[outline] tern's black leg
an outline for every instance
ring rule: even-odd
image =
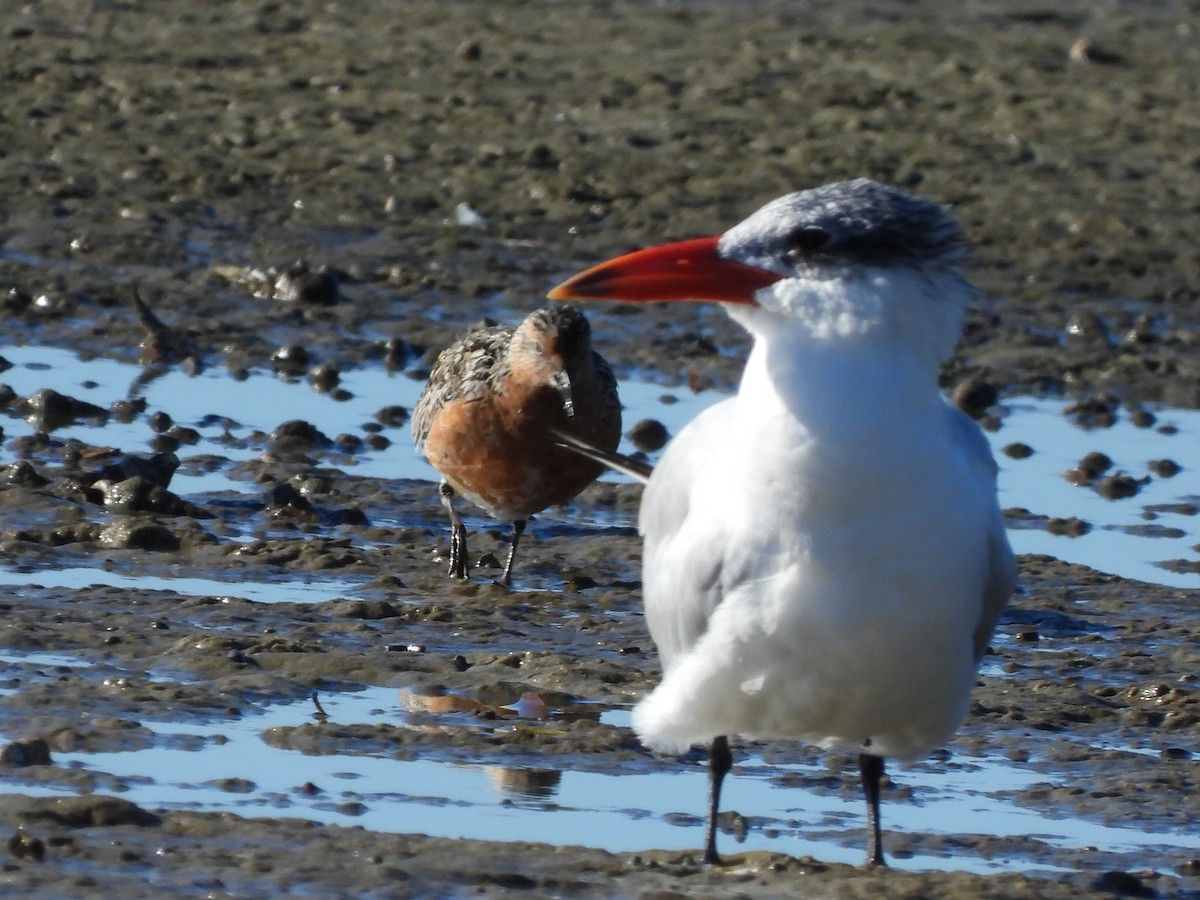
[[[880,805],[880,784],[884,769],[884,759],[879,756],[863,753],[859,754],[859,762],[862,784],[867,803],[868,840],[866,866],[887,866],[882,846],[879,809]]]
[[[732,757],[727,737],[722,735],[714,738],[709,751],[710,786],[709,793],[709,805],[706,828],[706,841],[703,859],[706,864],[718,865],[721,861],[716,849],[716,832],[721,788],[724,777],[732,768]]]
[[[526,520],[514,520],[510,549],[500,580],[501,585],[508,586],[511,584],[511,576],[515,554],[519,540],[525,529],[526,525]]]
[[[453,578],[467,579],[469,570],[469,561],[466,543],[466,530],[453,507],[454,489],[444,481],[440,485],[439,490],[441,502],[449,516],[452,529],[448,575]]]

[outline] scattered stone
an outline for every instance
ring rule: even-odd
[[[399,405],[388,405],[378,410],[375,414],[375,418],[378,424],[388,427],[401,427],[408,419],[409,415],[409,411],[406,407]]]
[[[1088,533],[1091,529],[1090,524],[1076,517],[1061,518],[1052,516],[1045,521],[1045,529],[1048,533],[1061,536],[1078,537]]]
[[[1149,461],[1148,467],[1153,474],[1161,478],[1169,478],[1178,474],[1183,468],[1173,460],[1169,459],[1159,459]]]
[[[308,374],[308,381],[317,392],[328,393],[338,386],[340,382],[340,374],[338,370],[326,364],[321,364],[310,370]]]
[[[1117,422],[1116,407],[1114,402],[1106,398],[1100,397],[1091,397],[1079,400],[1069,405],[1064,409],[1063,414],[1073,419],[1077,425],[1086,429],[1111,427]]]
[[[13,741],[0,750],[0,765],[15,767],[39,766],[52,764],[49,746],[46,740],[39,738],[23,741]]]
[[[271,486],[266,492],[264,499],[267,510],[274,516],[298,516],[308,518],[315,518],[315,511],[311,504],[293,485],[286,483],[279,483]]]
[[[1094,41],[1086,37],[1081,37],[1072,43],[1069,52],[1069,59],[1075,63],[1083,63],[1103,65],[1114,65],[1122,62],[1122,57],[1097,45]]]
[[[31,426],[38,431],[47,433],[74,423],[82,419],[105,421],[109,418],[109,411],[95,405],[60,393],[50,388],[42,388],[21,401],[22,410]]]
[[[49,479],[40,474],[32,464],[24,460],[20,460],[0,469],[0,481],[13,487],[41,487],[49,483]]]
[[[29,859],[40,863],[45,857],[45,844],[41,839],[28,834],[25,830],[21,829],[14,833],[6,844],[10,854],[14,859]]]
[[[280,348],[273,354],[271,359],[273,369],[279,374],[295,377],[302,375],[308,368],[311,362],[310,353],[301,345],[287,345]]]
[[[1154,414],[1143,408],[1137,408],[1130,411],[1129,415],[1131,424],[1138,428],[1152,428],[1157,422],[1157,418]]]
[[[1014,442],[1005,446],[1002,451],[1008,457],[1014,459],[1026,459],[1033,455],[1034,451],[1032,447],[1022,442]]]
[[[164,489],[169,488],[172,479],[180,464],[178,456],[172,451],[157,453],[151,456],[125,455],[99,469],[89,472],[83,480],[85,484],[95,484],[100,481],[122,482],[135,477]]]
[[[978,377],[972,377],[958,384],[954,390],[951,398],[954,405],[973,419],[979,420],[991,406],[995,405],[998,399],[998,394],[994,385]]]
[[[303,420],[289,420],[279,425],[270,435],[269,444],[271,452],[283,455],[300,454],[332,447],[332,441],[312,424]]]
[[[167,527],[156,522],[133,518],[116,522],[101,529],[97,537],[98,545],[112,549],[141,550],[156,552],[171,552],[179,550],[181,546],[181,539]]]
[[[1089,312],[1075,312],[1069,318],[1065,330],[1069,340],[1076,341],[1083,344],[1111,344],[1111,339],[1108,330],[1099,317]]]
[[[400,616],[400,611],[392,604],[383,600],[358,600],[354,601],[339,601],[334,606],[335,614],[350,618],[368,620],[377,620],[396,617]]]
[[[669,431],[663,423],[655,419],[646,418],[639,421],[630,428],[627,435],[636,448],[645,453],[655,452],[663,448],[669,439]]]
[[[477,61],[481,59],[483,54],[482,43],[476,39],[464,39],[456,48],[456,56],[461,59],[468,61]]]
[[[1099,495],[1107,499],[1115,500],[1128,498],[1136,495],[1149,479],[1136,479],[1126,474],[1121,473],[1103,478],[1096,485],[1096,490]]]

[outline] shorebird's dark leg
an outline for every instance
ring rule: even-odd
[[[723,779],[732,767],[732,757],[727,737],[721,735],[714,738],[709,751],[709,806],[706,827],[706,839],[703,859],[706,864],[720,865],[721,860],[716,849],[716,834],[720,795]]]
[[[880,784],[884,769],[884,758],[872,754],[860,753],[859,764],[862,784],[867,803],[868,840],[866,866],[886,866],[881,837],[880,818]]]
[[[511,584],[511,577],[515,554],[519,540],[526,527],[526,519],[513,521],[513,528],[510,549],[500,580],[501,585],[508,586]]]
[[[469,570],[469,561],[466,540],[466,531],[464,526],[453,507],[454,490],[447,482],[442,481],[439,488],[441,502],[449,516],[452,529],[448,575],[453,578],[467,579]]]

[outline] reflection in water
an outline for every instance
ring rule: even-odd
[[[695,849],[695,823],[707,776],[704,766],[662,771],[517,768],[350,752],[310,754],[272,745],[263,739],[264,731],[311,721],[315,706],[307,696],[303,701],[270,705],[259,714],[208,722],[142,721],[157,736],[153,747],[133,752],[56,752],[53,762],[101,785],[119,783],[123,797],[142,806],[226,811],[246,816],[299,816],[319,822],[356,825],[378,831],[505,841],[520,840],[599,847],[614,852]],[[954,757],[948,763],[918,764],[897,779],[913,796],[894,800],[903,806],[903,829],[917,850],[898,867],[994,872],[1048,869],[1046,846],[1093,847],[1109,866],[1138,866],[1173,853],[1195,854],[1195,836],[1142,820],[1119,827],[1103,826],[1058,809],[1053,816],[1019,802],[1022,792],[1049,781],[1045,774],[1002,758]],[[750,752],[739,760],[740,779],[730,797],[730,809],[755,808],[741,849],[779,851],[856,864],[861,860],[861,813],[857,793],[827,786],[828,772],[819,760],[779,765]],[[395,688],[369,687],[359,691],[322,693],[320,700],[330,723],[388,722],[403,713]],[[1019,837],[1003,854],[964,844],[950,856],[936,836],[946,832]],[[6,775],[27,795],[60,796],[74,788],[42,783],[21,783],[19,771]],[[0,733],[10,740],[27,719],[27,709],[6,710],[0,702]],[[614,727],[628,722],[628,710],[606,710],[600,717]],[[463,728],[485,725],[473,717],[452,714]],[[47,656],[9,653],[9,657],[46,664]],[[224,790],[231,782],[251,787],[247,792]],[[781,791],[777,781],[786,774],[789,788]]]
[[[515,795],[519,797],[538,799],[546,799],[552,797],[557,791],[562,779],[561,770],[533,768],[513,768],[492,766],[484,768],[491,782],[501,793]]]
[[[398,692],[402,707],[409,713],[426,713],[434,715],[452,713],[465,713],[494,718],[524,718],[543,719],[551,715],[551,710],[539,694],[527,691],[512,703],[497,705],[488,704],[475,699],[450,693],[441,688],[423,689],[403,689]]]

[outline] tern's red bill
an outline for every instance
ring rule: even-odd
[[[717,252],[719,237],[710,237],[678,242],[634,252],[602,263],[572,277],[549,293],[549,298],[555,300],[677,301],[755,303],[755,292],[782,279],[781,274],[720,257]]]

